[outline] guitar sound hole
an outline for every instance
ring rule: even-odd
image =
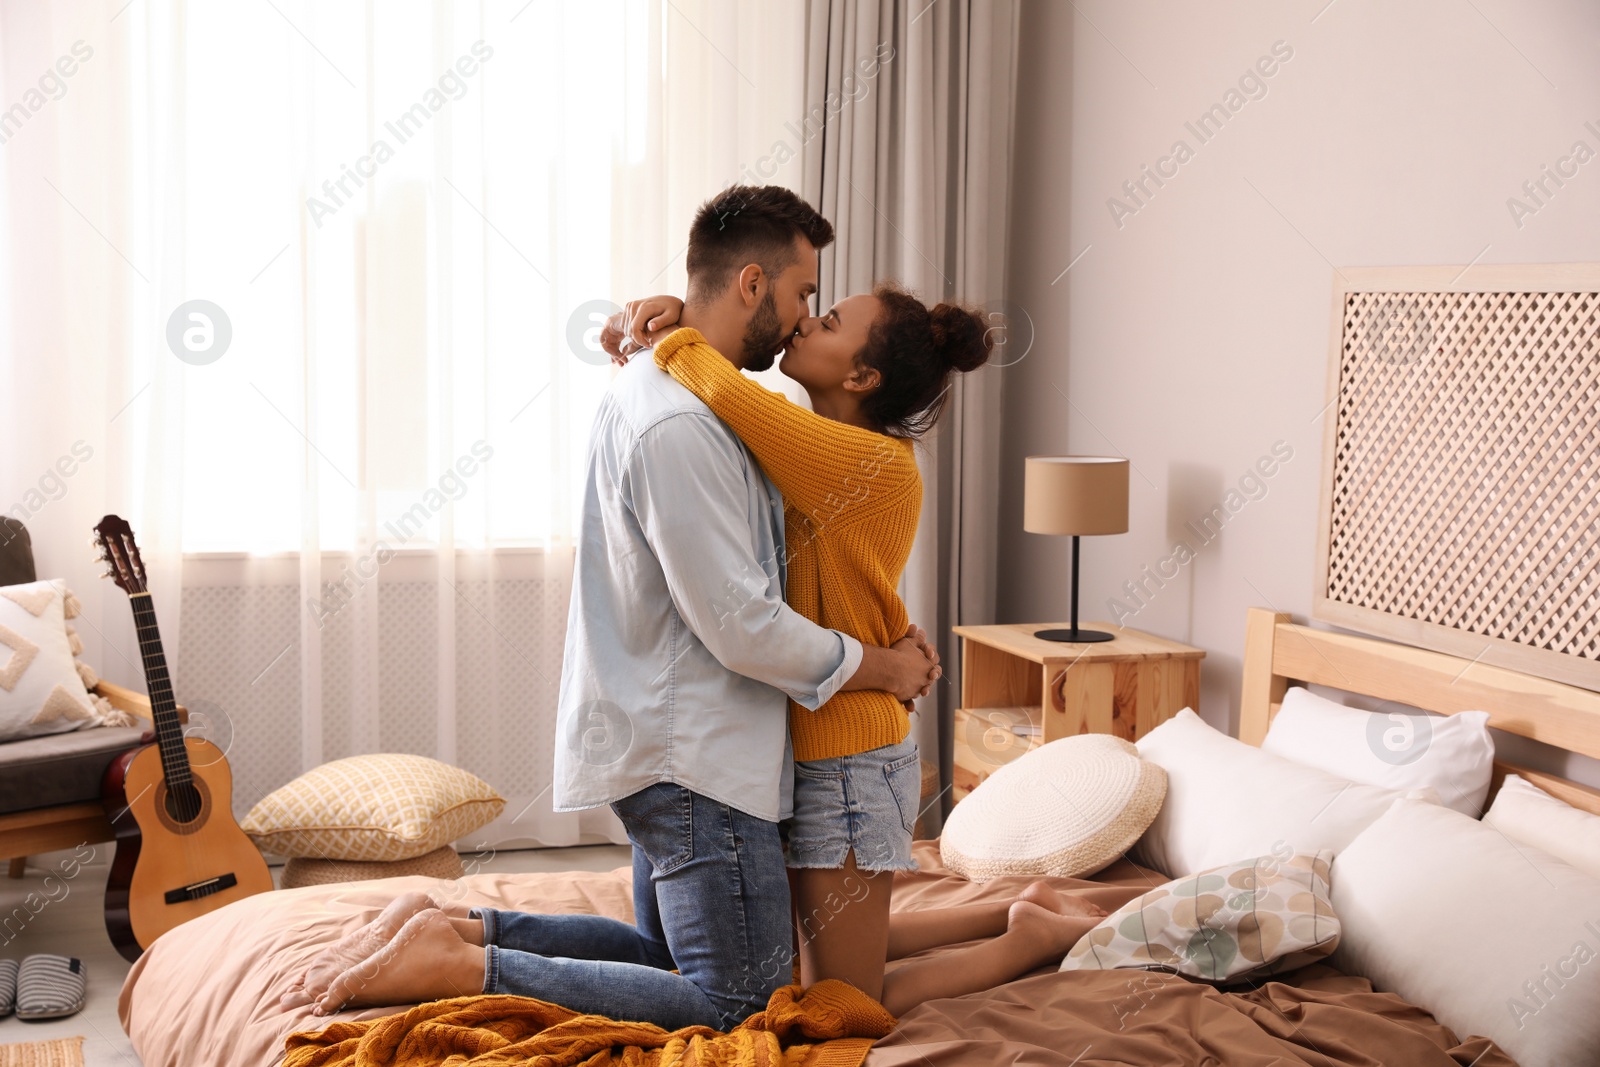
[[[166,814],[175,822],[181,824],[191,822],[201,814],[203,806],[201,794],[191,782],[175,786],[171,786],[166,790],[165,803]]]

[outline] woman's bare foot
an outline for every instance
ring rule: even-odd
[[[1104,909],[1078,896],[1059,892],[1042,880],[1036,880],[1028,885],[1018,896],[1018,900],[1027,902],[1060,915],[1103,918],[1108,914]]]
[[[421,892],[409,892],[397,897],[372,921],[352,932],[319,954],[280,1000],[280,1008],[287,1010],[304,1006],[321,998],[331,982],[346,970],[377,952],[392,939],[412,916],[424,910],[438,906],[431,896]]]
[[[484,983],[484,950],[463,940],[448,916],[434,907],[415,913],[393,937],[375,953],[336,976],[312,1011],[319,1016],[350,1007],[417,1003],[480,993]]]
[[[1100,921],[1096,916],[1059,914],[1028,900],[1019,900],[1010,906],[1008,913],[1007,938],[1016,935],[1025,943],[1036,948],[1038,961],[1058,960],[1065,955],[1080,938]]]

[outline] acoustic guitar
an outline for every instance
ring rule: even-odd
[[[115,836],[116,849],[106,889],[106,927],[119,954],[133,962],[161,935],[186,921],[247,896],[274,889],[265,859],[233,818],[231,807],[232,776],[222,750],[205,738],[185,737],[171,687],[141,556],[127,521],[109,514],[95,528],[95,542],[110,568],[106,573],[131,599],[157,740],[130,750],[111,762],[102,781],[102,799]]]

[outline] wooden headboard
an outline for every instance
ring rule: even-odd
[[[1240,739],[1255,746],[1261,744],[1291,682],[1315,684],[1448,715],[1471,709],[1489,712],[1489,726],[1576,753],[1600,759],[1600,693],[1466,658],[1362,636],[1319,630],[1290,622],[1290,615],[1252,607],[1248,615],[1243,672]],[[1600,815],[1600,789],[1496,760],[1491,798],[1506,773],[1517,773],[1550,794],[1585,811]]]
[[[1311,615],[1338,627],[1600,691],[1600,453],[1593,446],[1600,429],[1600,264],[1494,265],[1335,269],[1316,566]]]

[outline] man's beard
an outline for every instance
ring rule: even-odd
[[[747,326],[742,342],[744,351],[744,369],[757,372],[771,369],[784,339],[782,325],[776,310],[775,296],[770,288]]]

